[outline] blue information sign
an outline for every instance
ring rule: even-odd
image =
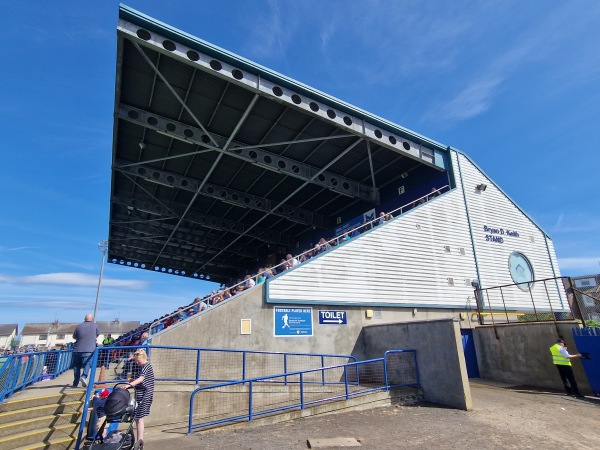
[[[274,336],[313,336],[312,315],[312,308],[278,307],[274,307]]]
[[[319,324],[333,324],[338,325],[347,324],[347,318],[346,311],[339,311],[323,310],[319,310]]]

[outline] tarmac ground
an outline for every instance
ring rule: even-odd
[[[187,435],[183,429],[172,430],[146,429],[144,450],[163,450],[170,448],[181,450],[193,449],[298,450],[309,448],[309,440],[315,448],[346,448],[352,442],[355,448],[376,449],[433,448],[437,450],[462,448],[483,449],[600,449],[600,399],[592,397],[581,399],[567,396],[563,393],[477,380],[470,383],[474,407],[472,411],[464,411],[423,403],[413,406],[387,406],[366,410],[314,416],[269,425],[240,428],[223,427]]]

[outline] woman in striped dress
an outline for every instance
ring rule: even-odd
[[[147,355],[144,349],[138,349],[134,354],[134,360],[138,366],[134,376],[135,378],[128,385],[135,388],[135,396],[138,406],[133,417],[136,421],[137,436],[136,449],[143,450],[144,428],[144,423],[143,418],[149,414],[151,405],[153,400],[154,382],[154,374],[153,369],[148,360]]]

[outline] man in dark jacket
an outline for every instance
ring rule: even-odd
[[[77,326],[73,334],[75,341],[73,349],[73,362],[74,376],[73,387],[78,387],[80,379],[83,386],[87,388],[88,382],[88,375],[90,370],[92,355],[96,348],[96,340],[100,333],[95,322],[93,322],[93,317],[90,313],[86,314],[84,322]],[[80,373],[83,369],[83,374]]]

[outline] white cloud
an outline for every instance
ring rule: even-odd
[[[563,275],[578,275],[595,274],[600,273],[600,256],[595,257],[576,257],[558,258],[559,266]],[[566,272],[572,272],[570,273],[564,273]]]
[[[81,273],[70,273],[52,273],[27,276],[6,276],[0,275],[0,283],[9,284],[36,285],[84,286],[86,287],[98,285],[98,276]],[[106,287],[121,288],[133,290],[140,290],[148,288],[148,282],[137,280],[122,280],[107,278],[103,278],[102,283],[102,287]]]

